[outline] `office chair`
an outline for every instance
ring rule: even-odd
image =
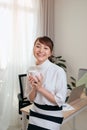
[[[18,107],[19,111],[18,109],[20,115],[21,114],[23,113],[19,110],[22,108],[31,104],[29,100],[24,96],[24,91],[26,84],[26,80],[27,74],[19,74],[18,77],[19,81],[20,93],[18,93]],[[27,118],[29,118],[28,115]]]

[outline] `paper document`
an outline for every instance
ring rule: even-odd
[[[63,111],[75,110],[76,109],[67,103],[66,103],[64,104],[63,105]]]

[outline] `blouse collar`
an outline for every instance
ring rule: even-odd
[[[39,65],[37,65],[35,66],[39,69],[47,68],[49,66],[50,62],[48,59],[46,61]]]

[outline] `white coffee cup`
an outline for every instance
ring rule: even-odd
[[[36,70],[31,70],[28,72],[28,76],[31,76],[29,75],[33,76],[33,77],[36,81],[36,77],[40,78],[40,72],[39,72]]]

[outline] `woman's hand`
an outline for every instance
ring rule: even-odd
[[[29,78],[30,83],[31,81],[32,87],[34,89],[31,89],[35,92],[35,96],[37,92],[39,92],[46,98],[51,102],[55,104],[56,104],[56,102],[54,96],[51,92],[44,88],[42,82],[43,84],[43,77],[41,73],[39,76],[33,76],[35,77],[31,76]],[[35,97],[34,94],[32,94],[33,96],[34,97]],[[33,99],[35,98],[32,98],[32,100]]]
[[[32,87],[33,88],[37,90],[38,92],[39,90],[42,86],[43,81],[43,77],[41,73],[39,76],[33,76],[31,73],[29,76],[29,81]]]
[[[43,77],[41,73],[39,76],[34,76],[30,75],[29,77],[29,81],[32,87],[33,88],[37,90],[38,92],[40,89],[41,87],[42,89]]]
[[[41,87],[42,89],[43,77],[41,73],[39,76],[35,76],[35,82],[33,84],[36,88],[37,91],[40,91]]]
[[[29,82],[32,87],[32,89],[36,89],[35,88],[34,84],[35,80],[32,74],[30,74],[28,78]]]
[[[29,74],[28,79],[30,84],[32,88],[30,93],[29,96],[30,101],[33,102],[37,94],[36,86],[34,85],[35,79],[32,74]]]

